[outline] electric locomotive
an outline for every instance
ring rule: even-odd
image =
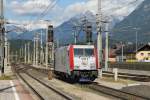
[[[54,68],[55,74],[56,74],[62,77],[68,79],[66,78],[76,81],[93,81],[97,78],[98,74],[98,70],[99,66],[98,60],[97,49],[93,46],[95,45],[67,45],[69,46],[64,46],[56,49],[55,52],[55,57]]]

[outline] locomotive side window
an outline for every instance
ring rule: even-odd
[[[94,54],[94,49],[74,49],[74,55],[77,56],[93,56]]]

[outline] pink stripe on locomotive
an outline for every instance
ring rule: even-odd
[[[70,70],[73,71],[74,69],[74,52],[73,45],[70,45],[69,54],[70,66]]]
[[[94,54],[96,61],[96,67],[97,69],[100,68],[98,60],[98,55],[97,50],[98,49],[94,48]]]

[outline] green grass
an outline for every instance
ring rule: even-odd
[[[12,77],[10,76],[2,75],[1,77],[0,75],[0,80],[12,80]]]

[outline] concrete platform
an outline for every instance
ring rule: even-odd
[[[0,100],[33,100],[32,96],[30,94],[18,80],[0,80]]]
[[[101,85],[103,85],[111,88],[118,89],[122,89],[123,87],[127,87],[128,85],[127,84],[129,83],[125,84],[118,82],[114,82],[108,81],[98,78],[94,81]]]
[[[149,99],[146,100],[150,100],[150,82],[135,82],[137,81],[133,82],[127,81],[116,82],[112,81],[108,81],[101,79],[97,78],[99,79],[97,79],[94,81],[99,83],[98,84],[106,86],[112,88],[124,91],[125,92],[126,92],[142,96],[149,98]]]
[[[150,82],[144,82],[134,81],[125,79],[117,78],[121,81],[119,82],[117,81],[116,83],[114,80],[112,76],[112,80],[108,80],[110,79],[106,80],[102,79],[104,78],[100,79],[102,78],[98,78],[94,81],[97,82],[102,85],[117,89],[121,89],[127,87],[134,86],[145,85],[149,86],[148,85],[150,86]],[[118,69],[118,72],[121,73],[126,73],[129,74],[127,73],[131,74],[142,75],[150,76],[150,71],[144,71],[134,70],[122,69]],[[108,72],[113,72],[113,69],[112,68],[108,68]]]

